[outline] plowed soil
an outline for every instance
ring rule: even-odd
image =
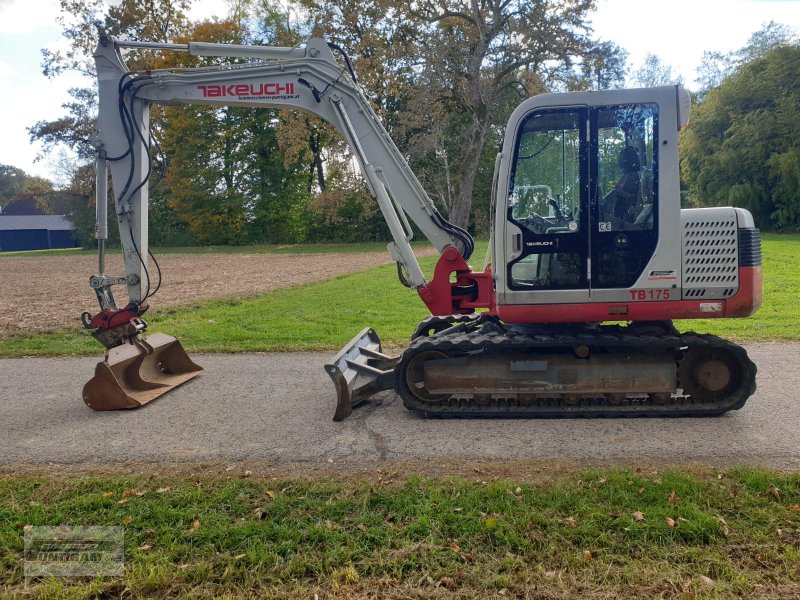
[[[211,298],[238,298],[257,295],[266,292],[316,282],[339,275],[359,271],[390,262],[387,252],[368,253],[292,254],[165,254],[157,256],[163,275],[163,285],[151,302],[152,307],[173,307]],[[91,256],[3,258],[0,262],[0,337],[29,332],[44,332],[79,325],[81,311],[96,313],[98,308],[97,300],[88,283],[89,277],[97,271],[96,257]],[[124,275],[121,255],[108,256],[106,272],[111,275]],[[120,307],[128,303],[125,286],[114,286],[114,293]]]

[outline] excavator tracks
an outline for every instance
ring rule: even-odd
[[[493,319],[459,318],[448,321],[437,316],[435,322],[420,324],[413,340],[395,365],[395,390],[409,410],[427,417],[667,417],[716,416],[741,408],[755,389],[756,367],[742,347],[712,335],[679,333],[669,326],[661,327],[586,326],[563,332],[542,329],[516,330]]]

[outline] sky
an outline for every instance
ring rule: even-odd
[[[800,0],[596,0],[597,8],[592,17],[595,38],[614,42],[629,51],[629,66],[633,69],[640,66],[648,53],[656,54],[678,74],[682,75],[686,87],[693,89],[698,64],[705,50],[726,52],[743,47],[752,33],[771,20],[800,29]],[[30,174],[58,180],[58,154],[40,157],[42,146],[30,142],[27,128],[42,120],[52,120],[67,114],[61,105],[69,101],[68,88],[82,86],[81,77],[69,73],[50,80],[41,75],[41,49],[65,47],[55,20],[59,13],[57,0],[0,0],[0,104],[0,163],[16,166]],[[196,19],[225,15],[225,0],[197,0],[189,16]]]

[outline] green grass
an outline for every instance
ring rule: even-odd
[[[800,475],[739,468],[727,471],[696,472],[608,469],[503,480],[427,479],[378,471],[374,475],[308,479],[241,478],[238,472],[209,476],[23,476],[0,479],[0,593],[4,598],[191,597],[390,597],[463,597],[611,598],[760,597],[800,597]],[[124,525],[126,572],[122,579],[28,579],[23,576],[23,529],[28,525]]]
[[[151,331],[163,331],[178,337],[189,351],[223,352],[306,350],[335,351],[366,326],[373,327],[387,346],[404,346],[417,322],[428,314],[424,305],[414,292],[404,288],[397,282],[395,267],[385,266],[307,286],[273,292],[251,299],[209,301],[175,309],[158,309],[156,296],[154,310],[146,315]],[[800,340],[800,305],[797,295],[800,290],[800,235],[772,235],[764,237],[764,300],[760,312],[748,319],[713,319],[676,322],[680,329],[715,334],[743,343],[763,341]],[[0,356],[98,355],[100,347],[85,331],[72,329],[34,336],[14,336],[0,339]],[[487,242],[478,243],[473,262],[477,268],[481,268]],[[425,272],[431,272],[437,257],[429,256],[420,260]]]

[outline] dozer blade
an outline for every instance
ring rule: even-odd
[[[366,328],[350,341],[333,359],[330,364],[325,365],[326,371],[333,381],[337,391],[337,406],[333,421],[340,421],[351,415],[353,409],[366,401],[377,392],[394,388],[394,367],[400,357],[391,357],[383,353],[379,337],[373,329]]]
[[[100,411],[137,408],[146,404],[201,373],[203,369],[192,361],[176,338],[162,333],[155,333],[144,340],[136,338],[133,342],[108,350],[105,361],[97,364],[94,377],[83,387],[83,401],[92,409]]]

